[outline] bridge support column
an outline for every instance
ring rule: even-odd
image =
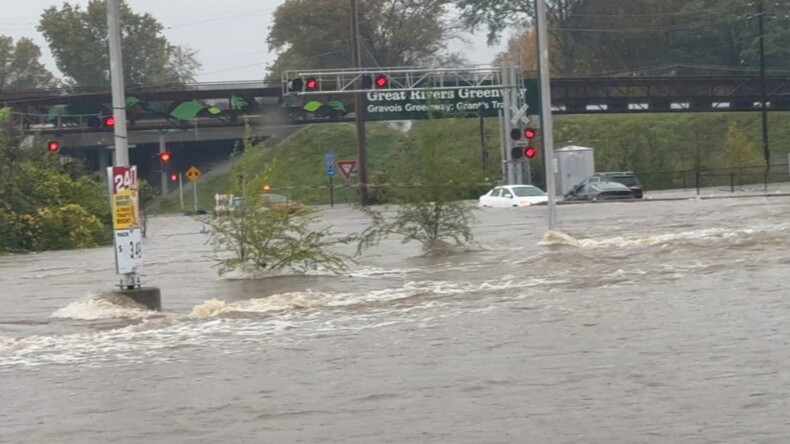
[[[105,175],[108,167],[111,166],[110,158],[110,154],[109,147],[98,150],[97,154],[98,160],[98,164],[99,172],[103,175]]]

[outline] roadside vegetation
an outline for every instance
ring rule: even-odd
[[[77,164],[64,162],[64,158],[45,152],[24,148],[20,136],[4,125],[0,135],[0,253],[95,247],[110,241],[110,230],[111,220],[106,185],[98,174],[88,174]]]
[[[264,142],[251,140],[248,135],[244,141],[244,149],[248,158],[237,163],[232,174],[232,180],[225,192],[241,198],[240,203],[216,212],[204,220],[209,229],[210,242],[218,251],[217,259],[220,274],[233,270],[257,271],[284,270],[306,271],[319,268],[335,272],[344,271],[350,261],[349,257],[337,251],[334,247],[352,242],[356,239],[356,235],[340,235],[327,226],[316,228],[320,218],[309,207],[281,208],[270,208],[262,197],[266,185],[279,168],[272,158],[267,155],[270,151]]]

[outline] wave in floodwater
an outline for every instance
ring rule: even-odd
[[[265,314],[273,312],[314,310],[328,308],[365,308],[386,307],[394,304],[407,302],[418,303],[422,300],[434,299],[471,292],[475,290],[469,285],[447,282],[438,282],[425,281],[406,283],[402,288],[371,291],[363,293],[329,293],[313,290],[281,294],[260,298],[229,302],[213,299],[193,308],[190,317],[202,319],[231,314]]]
[[[137,303],[130,298],[118,294],[104,293],[87,296],[69,304],[66,306],[55,311],[50,317],[54,318],[84,320],[117,319],[142,319],[150,317],[161,316],[161,313],[149,309],[145,306]]]
[[[698,245],[707,247],[730,244],[740,246],[767,244],[773,244],[779,239],[778,235],[788,231],[790,224],[780,224],[767,227],[751,227],[734,229],[720,228],[713,228],[663,234],[650,234],[631,236],[621,236],[596,239],[592,238],[580,239],[559,231],[550,231],[545,234],[539,244],[543,246],[567,246],[579,248],[619,248],[643,246],[688,245]]]
[[[56,312],[58,317],[74,316],[78,319],[103,319],[116,317],[137,318],[139,322],[119,328],[73,334],[32,336],[24,338],[0,338],[0,367],[57,364],[118,365],[128,362],[163,362],[174,359],[172,350],[184,347],[208,347],[214,344],[226,344],[229,339],[238,343],[250,341],[258,344],[267,339],[280,342],[291,342],[334,331],[356,331],[399,323],[415,323],[426,327],[431,319],[463,314],[463,299],[472,297],[475,302],[485,300],[486,296],[497,295],[521,299],[527,294],[519,289],[544,287],[553,283],[542,279],[529,280],[511,276],[506,279],[476,284],[437,281],[410,282],[399,288],[355,293],[338,293],[311,291],[285,293],[263,298],[238,301],[208,300],[194,307],[190,313],[171,314],[149,311],[129,301],[99,296],[92,296],[73,303]],[[469,309],[478,309],[480,304],[470,304]]]

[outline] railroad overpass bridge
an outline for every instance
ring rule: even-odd
[[[126,88],[128,128],[140,141],[148,141],[164,131],[170,131],[174,140],[185,141],[231,137],[238,138],[246,120],[257,127],[277,127],[354,120],[353,100],[349,94],[297,97],[284,95],[281,85],[266,85],[261,82],[209,83],[177,86],[171,85]],[[644,113],[754,111],[760,109],[762,83],[757,76],[654,77],[558,78],[551,81],[553,114]],[[111,95],[109,90],[77,89],[71,91],[51,90],[13,91],[0,93],[0,103],[11,108],[19,124],[26,132],[63,136],[77,144],[96,146],[106,143],[109,129],[101,127],[101,116],[111,114]],[[419,101],[401,97],[388,97],[385,91],[373,91],[367,95],[365,120],[369,121],[426,119],[428,114],[411,105]],[[769,110],[790,111],[790,76],[769,76],[766,81]],[[496,106],[487,108],[478,105],[497,102],[497,97],[484,97],[477,99],[457,99],[452,117],[497,117]],[[531,114],[538,114],[537,81],[527,78],[524,85]]]
[[[213,141],[220,145],[241,139],[244,135],[245,123],[249,123],[253,136],[263,138],[290,133],[307,124],[354,121],[353,97],[348,94],[317,96],[295,96],[284,94],[282,85],[267,85],[261,82],[239,82],[130,87],[126,89],[129,145],[153,150],[161,139],[185,147]],[[706,76],[702,77],[632,77],[556,78],[551,81],[552,111],[556,114],[581,114],[711,112],[755,111],[760,109],[762,84],[758,76]],[[95,151],[101,158],[113,141],[112,129],[102,127],[101,118],[111,114],[111,95],[109,89],[74,89],[69,91],[57,90],[12,91],[0,93],[0,104],[10,108],[15,121],[25,133],[58,140],[66,153]],[[424,98],[375,90],[367,94],[365,120],[370,121],[427,119]],[[501,101],[493,94],[470,94],[459,91],[444,109],[446,117],[476,118],[497,116]],[[768,109],[774,111],[790,111],[790,76],[768,76],[766,81]],[[528,78],[524,84],[526,100],[530,107],[529,114],[539,114],[537,81]]]

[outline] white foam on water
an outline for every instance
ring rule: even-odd
[[[336,308],[377,303],[395,302],[418,297],[432,298],[464,293],[470,291],[470,286],[451,282],[422,281],[420,282],[408,282],[403,287],[355,293],[330,293],[314,290],[310,290],[273,295],[268,297],[237,301],[227,302],[215,299],[209,300],[193,308],[190,316],[197,319],[205,319],[222,315],[248,313],[264,314],[273,312],[314,310],[325,308]]]
[[[543,246],[570,246],[580,248],[600,248],[646,246],[650,246],[692,241],[705,241],[730,240],[752,236],[759,234],[788,231],[788,223],[763,227],[750,227],[734,229],[722,228],[712,228],[672,233],[626,237],[622,236],[597,239],[579,239],[558,231],[550,231],[545,234],[539,244]]]
[[[352,332],[404,323],[414,323],[422,328],[431,327],[431,319],[461,315],[469,310],[478,310],[481,293],[491,293],[509,289],[552,285],[554,281],[539,279],[521,279],[511,276],[507,279],[474,284],[442,281],[409,282],[398,288],[354,293],[330,293],[313,290],[280,294],[264,298],[230,302],[213,299],[196,306],[189,314],[160,317],[145,317],[150,312],[127,301],[101,296],[83,298],[56,312],[58,316],[83,319],[100,319],[123,316],[143,318],[141,322],[120,328],[63,335],[40,335],[17,339],[0,337],[0,367],[68,364],[87,366],[124,365],[130,363],[166,362],[178,358],[175,350],[186,348],[205,348],[216,347],[220,350],[238,350],[245,343],[259,344],[263,342],[294,343],[322,333],[347,331]],[[465,309],[457,296],[471,294],[475,297]],[[239,317],[231,315],[245,313],[264,314],[268,316]],[[453,303],[459,306],[448,310]]]
[[[83,320],[94,320],[120,318],[135,319],[142,319],[154,316],[163,316],[160,312],[153,311],[127,297],[117,294],[108,294],[95,294],[84,297],[61,308],[52,313],[50,317],[57,318]]]

